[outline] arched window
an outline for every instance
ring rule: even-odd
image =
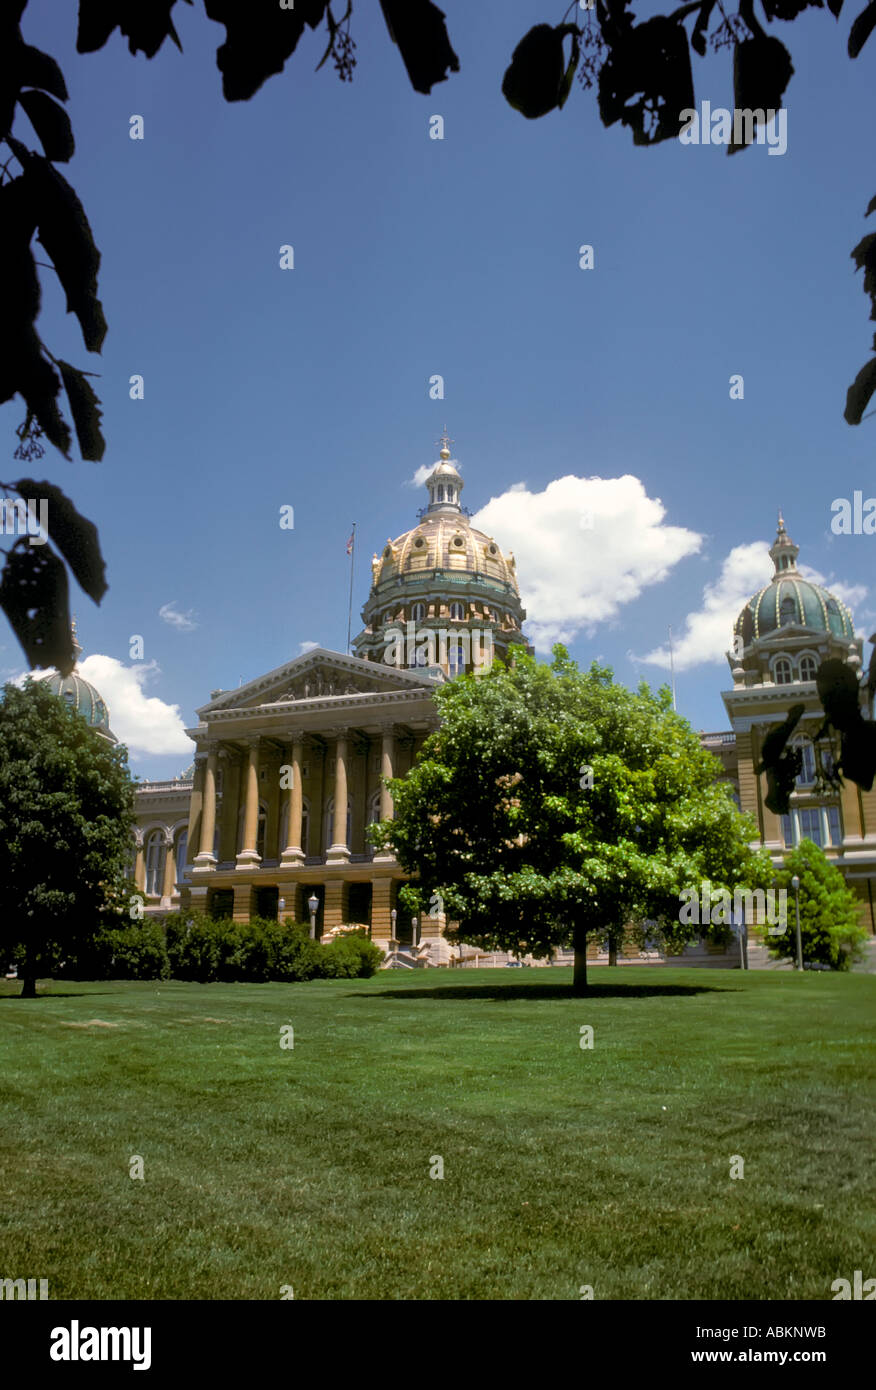
[[[450,675],[454,676],[463,672],[465,668],[465,658],[463,644],[456,642],[449,644],[448,653],[448,664]]]
[[[413,603],[411,610],[411,619],[415,622],[419,622],[425,619],[426,612],[424,603]]]
[[[145,856],[145,889],[147,894],[153,896],[160,896],[162,892],[166,849],[164,832],[156,829],[151,832],[147,840]]]
[[[816,773],[815,751],[812,742],[807,739],[802,739],[795,742],[795,746],[802,752],[802,768],[796,779],[796,786],[801,787],[808,787],[814,784]]]
[[[188,881],[186,872],[187,864],[187,843],[188,835],[187,826],[179,831],[176,840],[176,853],[175,857],[176,869],[176,876],[178,881]]]
[[[465,610],[464,605],[460,602],[452,602],[449,607],[449,616],[451,620],[464,620],[465,616]]]
[[[437,492],[438,502],[444,502],[444,487],[439,485]]]
[[[796,606],[795,599],[791,596],[787,596],[781,600],[780,611],[780,626],[787,626],[795,623],[797,619]]]
[[[793,672],[790,659],[786,657],[780,657],[776,659],[774,667],[774,677],[776,684],[788,684],[793,682]]]
[[[814,657],[810,655],[805,655],[800,659],[799,668],[801,681],[811,682],[816,679],[817,664]]]

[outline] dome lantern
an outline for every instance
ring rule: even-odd
[[[774,562],[775,569],[774,578],[790,573],[796,573],[796,558],[799,553],[799,549],[787,534],[781,509],[778,514],[778,528],[776,538],[769,552]]]
[[[451,460],[449,444],[453,442],[449,438],[445,428],[440,441],[440,460],[435,465],[425,484],[429,494],[429,504],[425,511],[426,515],[438,512],[451,513],[461,513],[462,509],[459,498],[464,482]]]

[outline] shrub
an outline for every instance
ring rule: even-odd
[[[104,949],[108,956],[104,966],[106,973],[103,978],[137,980],[167,979],[170,975],[170,965],[166,948],[164,932],[160,923],[153,920],[144,919],[123,928],[111,928],[103,933]]]
[[[326,978],[366,978],[372,976],[383,962],[383,953],[363,935],[350,934],[339,938],[326,947],[321,948],[323,960],[323,973]]]

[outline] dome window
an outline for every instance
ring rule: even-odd
[[[495,543],[491,543],[488,548],[488,554],[493,557],[497,555],[498,549]]]
[[[439,486],[437,491],[438,501],[442,503],[445,499],[445,491],[444,486]]]
[[[425,547],[426,543],[425,539],[421,536],[415,539],[413,544],[415,549],[421,549]]]
[[[419,602],[412,605],[411,612],[411,619],[415,622],[424,621],[426,612],[424,604]]]
[[[452,620],[464,620],[465,616],[465,612],[464,605],[459,602],[454,602],[450,604],[449,611],[449,615]]]
[[[390,559],[392,554],[390,545],[384,548],[383,559]]]
[[[464,539],[460,536],[454,536],[451,541],[451,543],[454,547],[461,548],[464,546]]]
[[[793,625],[796,621],[796,604],[794,598],[790,596],[782,599],[780,607],[780,626]]]
[[[816,662],[814,657],[810,655],[804,655],[800,660],[800,679],[807,682],[816,680]]]
[[[774,675],[775,683],[781,685],[793,683],[793,673],[790,659],[786,657],[779,657],[776,661],[774,667]]]

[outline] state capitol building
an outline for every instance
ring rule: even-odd
[[[432,694],[436,686],[483,660],[485,646],[505,661],[516,644],[528,649],[514,556],[472,525],[460,499],[463,484],[445,440],[426,484],[428,500],[415,527],[387,543],[372,561],[372,578],[353,655],[316,648],[231,691],[213,690],[188,732],[195,745],[193,765],[181,778],[137,786],[134,876],[152,914],[188,907],[245,922],[252,915],[306,923],[308,898],[318,899],[317,935],[348,922],[368,925],[374,941],[387,947],[393,934],[397,893],[406,876],[390,853],[372,850],[365,832],[370,822],[392,816],[392,799],[382,779],[405,776],[438,721]],[[752,814],[775,864],[803,837],[815,841],[837,863],[859,900],[862,925],[875,934],[876,788],[865,794],[851,781],[831,796],[817,789],[821,751],[810,738],[823,718],[815,686],[815,670],[825,657],[839,657],[860,674],[863,648],[846,605],[796,571],[797,551],[781,517],[771,553],[775,575],[745,606],[728,638],[731,687],[722,693],[731,729],[700,736],[719,761],[741,809]],[[797,731],[804,762],[788,816],[777,817],[765,806],[766,778],[756,773],[763,739],[796,702],[806,706]],[[70,677],[48,676],[60,695],[110,738],[109,715],[99,694],[75,670]],[[395,643],[405,659],[387,660],[389,635],[415,633],[418,642]],[[423,938],[444,934],[444,918],[422,918]],[[397,937],[407,939],[400,920]]]

